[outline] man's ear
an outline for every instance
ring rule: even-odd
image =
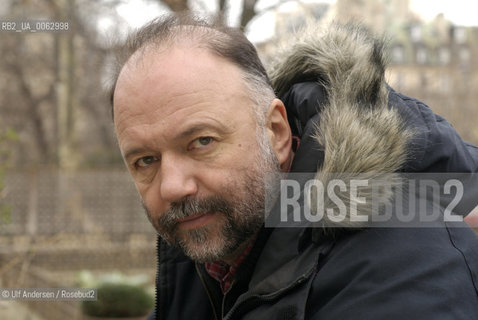
[[[288,122],[286,108],[280,99],[274,99],[270,105],[266,117],[266,123],[268,135],[272,149],[274,150],[281,168],[284,172],[289,169],[292,159],[292,154],[291,150],[292,142],[291,130]]]

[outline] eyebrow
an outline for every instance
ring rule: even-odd
[[[128,159],[134,155],[137,154],[144,153],[148,150],[146,148],[140,147],[138,148],[134,148],[127,151],[124,155],[124,159]]]
[[[214,124],[201,122],[201,123],[194,124],[174,137],[173,140],[181,140],[187,138],[205,130],[211,129],[211,128],[223,134],[227,134],[229,131],[226,126],[220,123],[216,123]],[[149,149],[142,147],[137,147],[127,151],[124,155],[124,159],[128,159],[134,155],[147,152]]]
[[[224,127],[220,126],[207,124],[203,123],[198,123],[188,128],[179,134],[175,139],[183,139],[194,135],[202,131],[212,128],[220,132],[221,133],[226,131]]]

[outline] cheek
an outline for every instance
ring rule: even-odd
[[[208,176],[203,185],[202,192],[200,192],[200,196],[204,196],[217,195],[221,196],[230,201],[235,199],[236,200],[245,196],[244,192],[245,187],[244,184],[248,173],[252,166],[242,166],[236,168],[214,172],[211,172]]]
[[[226,160],[224,165],[206,168],[201,172],[200,189],[206,192],[200,192],[200,194],[209,193],[220,194],[224,194],[226,190],[235,189],[239,192],[238,187],[243,185],[245,177],[249,173],[257,170],[258,163],[256,153],[257,152],[251,148],[253,147],[245,148],[244,143],[241,152],[230,157]]]
[[[158,190],[154,184],[146,184],[136,183],[135,185],[143,204],[147,209],[149,214],[153,216],[153,218],[157,218],[161,212],[165,212],[168,208],[165,202],[161,198]]]
[[[237,170],[243,170],[255,165],[260,148],[255,140],[251,142],[246,142],[236,143],[230,151],[224,158],[223,165],[228,169],[232,171]]]

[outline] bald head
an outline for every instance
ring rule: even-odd
[[[257,106],[263,107],[262,112],[258,112],[259,117],[266,111],[270,102],[275,96],[268,77],[254,47],[239,29],[211,23],[188,14],[179,15],[175,14],[160,17],[152,21],[129,36],[125,44],[117,58],[117,62],[113,73],[112,86],[110,92],[111,111],[114,117],[114,98],[118,77],[126,62],[134,55],[136,60],[140,61],[141,56],[147,51],[157,51],[159,55],[163,51],[178,45],[186,45],[198,48],[203,48],[235,65],[240,69],[251,98]]]

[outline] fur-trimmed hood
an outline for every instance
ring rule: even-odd
[[[389,90],[385,80],[385,58],[383,41],[373,37],[366,31],[360,27],[349,25],[343,26],[334,24],[324,28],[310,28],[294,41],[293,45],[282,52],[270,73],[271,80],[278,96],[285,101],[294,135],[301,135],[302,140],[312,137],[316,146],[300,144],[305,148],[320,148],[324,154],[318,157],[316,178],[325,183],[340,174],[341,178],[347,180],[359,173],[372,180],[368,187],[361,190],[361,195],[366,197],[368,205],[355,204],[360,208],[360,214],[372,214],[372,189],[383,184],[397,184],[397,176],[393,174],[401,169],[407,159],[407,146],[412,135],[406,128],[400,115],[396,109],[389,108],[388,97]],[[324,91],[325,101],[307,101],[314,105],[316,114],[304,121],[300,121],[303,106],[297,106],[297,97],[292,97],[294,85],[305,82],[316,82]],[[348,208],[356,201],[345,194],[339,195]],[[381,203],[389,201],[392,196],[391,192],[384,192],[380,196]],[[347,218],[339,226],[358,226]],[[325,226],[337,226],[326,218],[323,222]],[[326,198],[326,208],[334,207],[333,202]],[[307,199],[313,204],[316,196],[312,193]],[[308,125],[309,133],[302,134]]]
[[[398,172],[442,173],[447,172],[476,173],[478,169],[478,148],[462,140],[450,124],[441,117],[436,115],[422,102],[397,93],[387,85],[385,79],[386,57],[383,40],[375,37],[360,26],[331,24],[327,26],[313,26],[300,33],[288,48],[279,53],[269,73],[274,89],[286,106],[292,133],[301,139],[300,147],[296,151],[292,172],[312,172],[326,185],[331,178],[352,179],[358,174],[369,181],[368,187],[361,188],[360,194],[365,203],[351,198],[348,192],[338,195],[348,208],[357,207],[361,215],[373,215],[372,197],[382,205],[391,202],[402,181]],[[455,212],[466,216],[476,205],[477,179],[470,179],[463,200]],[[350,222],[350,209],[347,218],[339,223],[331,221],[325,216],[320,225],[339,227],[361,227],[360,223]],[[316,194],[305,195],[313,212]],[[324,207],[335,209],[335,203],[325,196]]]

